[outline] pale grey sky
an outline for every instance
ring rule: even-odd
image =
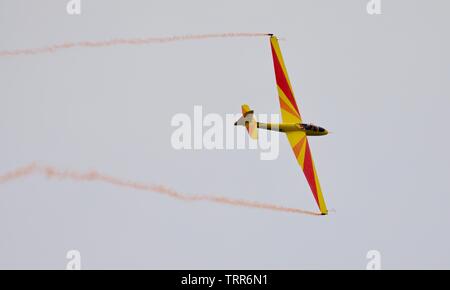
[[[0,185],[0,268],[65,268],[67,250],[76,249],[81,252],[83,268],[208,269],[245,269],[366,268],[366,253],[374,248],[382,253],[382,268],[450,268],[449,205],[450,140],[446,131],[450,101],[449,1],[383,0],[383,15],[368,16],[365,0],[241,1],[143,1],[83,0],[82,16],[68,16],[65,9],[66,1],[0,0],[0,50],[31,48],[72,41],[230,32],[272,32],[287,39],[280,43],[296,96],[305,121],[320,124],[335,133],[329,136],[309,139],[328,206],[338,212],[325,217],[314,217],[201,202],[188,204],[159,194],[114,187],[103,183],[49,180],[41,176],[34,176]],[[311,210],[317,210],[305,179],[294,159],[286,138],[281,138],[279,159],[261,162],[258,151],[175,151],[170,144],[172,115],[180,112],[192,115],[194,105],[202,105],[206,113],[239,113],[241,103],[248,102],[257,113],[279,113],[269,43],[267,38],[246,39],[221,39],[141,46],[126,46],[90,49],[76,48],[52,54],[0,58],[0,174],[34,161],[58,167],[84,171],[93,169],[115,176],[140,182],[162,184],[186,194],[212,194]]]

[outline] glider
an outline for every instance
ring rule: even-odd
[[[282,118],[282,123],[278,124],[257,122],[254,116],[254,111],[246,104],[242,105],[242,112],[243,116],[234,124],[237,126],[245,126],[251,138],[257,139],[258,135],[257,129],[265,129],[285,133],[291,146],[298,163],[302,169],[310,187],[316,202],[322,215],[327,215],[328,211],[326,206],[316,169],[314,164],[310,147],[308,140],[308,136],[320,136],[327,135],[328,131],[321,127],[310,124],[303,123],[294,95],[278,42],[278,40],[273,34],[269,34],[274,66],[277,87]]]

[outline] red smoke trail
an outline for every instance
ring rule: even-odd
[[[67,179],[75,181],[91,182],[98,181],[121,187],[152,192],[162,194],[183,201],[203,201],[236,206],[263,209],[284,212],[302,214],[313,216],[320,216],[319,213],[312,212],[299,209],[285,207],[271,204],[245,200],[236,199],[232,199],[225,197],[209,195],[192,195],[184,194],[160,185],[150,185],[121,179],[103,174],[96,171],[85,172],[85,173],[74,171],[60,170],[50,166],[43,166],[33,163],[29,165],[12,171],[0,176],[0,185],[21,178],[36,174],[40,174],[48,177],[62,180]]]
[[[183,41],[196,40],[201,40],[217,38],[226,38],[249,37],[258,37],[267,36],[267,33],[218,33],[216,34],[190,35],[179,36],[163,37],[135,38],[127,39],[115,39],[104,41],[91,41],[69,42],[37,48],[22,49],[8,50],[0,51],[0,57],[43,54],[46,53],[54,53],[60,50],[74,48],[78,47],[89,48],[107,47],[123,45],[139,45],[158,44]]]

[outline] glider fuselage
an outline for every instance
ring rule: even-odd
[[[265,123],[257,122],[257,128],[262,129],[281,132],[291,132],[298,131],[305,132],[307,136],[320,136],[327,135],[329,132],[325,129],[321,127],[310,124],[298,123]]]

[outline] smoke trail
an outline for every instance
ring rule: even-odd
[[[125,39],[115,39],[103,41],[91,41],[69,42],[37,48],[22,49],[8,50],[0,51],[0,57],[9,57],[25,55],[32,55],[50,53],[54,53],[60,50],[75,48],[92,48],[107,47],[125,45],[138,45],[159,44],[183,41],[196,40],[201,40],[217,38],[260,37],[269,35],[266,33],[218,33],[216,34],[188,35],[164,37],[135,38]]]
[[[271,204],[245,200],[235,199],[231,199],[226,197],[209,195],[194,195],[184,194],[160,185],[150,185],[121,179],[103,174],[96,171],[85,172],[81,172],[64,170],[60,170],[50,166],[42,166],[35,163],[17,169],[0,176],[0,185],[21,178],[36,174],[40,174],[50,178],[63,180],[64,179],[88,182],[98,181],[110,184],[115,186],[162,194],[183,201],[203,201],[242,207],[263,209],[290,213],[303,214],[313,216],[320,216],[319,213],[312,212],[294,208],[290,208]]]

